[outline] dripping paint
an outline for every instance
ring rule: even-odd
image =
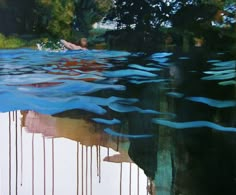
[[[0,138],[0,144],[5,139],[8,145],[5,149],[7,152],[7,175],[9,176],[7,182],[7,193],[0,193],[4,194],[35,195],[42,194],[62,195],[60,191],[60,182],[67,182],[73,192],[73,182],[74,180],[74,194],[81,195],[93,195],[94,191],[96,194],[99,187],[101,194],[103,189],[110,189],[112,193],[116,193],[126,195],[130,194],[135,189],[139,195],[140,188],[138,183],[142,183],[136,170],[140,171],[136,165],[127,163],[118,163],[109,162],[111,157],[119,152],[116,151],[116,141],[114,138],[114,149],[97,145],[93,148],[92,146],[84,145],[79,142],[75,142],[62,138],[56,138],[38,133],[36,131],[32,133],[24,127],[24,124],[18,124],[23,120],[19,120],[19,116],[22,117],[20,112],[14,112],[14,116],[12,113],[7,113],[8,121],[8,132],[5,138],[4,137]],[[71,154],[67,156],[75,159],[74,167],[70,166],[68,170],[72,174],[71,178],[65,178],[57,172],[67,160],[63,158],[63,152],[66,151]],[[112,187],[106,184],[110,179],[109,178],[114,171],[113,181],[117,181],[117,191],[112,190]],[[67,150],[62,150],[67,144],[75,146],[75,156]],[[124,178],[128,178],[128,183],[123,182]],[[107,161],[103,161],[104,157],[109,157]],[[142,171],[142,182],[145,176]],[[128,166],[130,171],[124,171]],[[73,169],[76,177],[73,179]],[[102,189],[98,186],[104,186]],[[133,171],[133,167],[137,168]],[[143,185],[143,190],[146,189]],[[0,113],[0,119],[2,117]]]

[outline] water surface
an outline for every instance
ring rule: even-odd
[[[0,50],[0,105],[2,131],[1,142],[2,154],[0,159],[1,175],[0,191],[4,194],[98,194],[208,194],[220,194],[227,192],[232,195],[235,191],[236,163],[235,155],[236,109],[236,75],[235,71],[236,64],[235,57],[229,52],[223,52],[223,56],[216,53],[203,55],[200,51],[194,50],[187,54],[161,52],[152,54],[96,50],[87,51],[47,52],[28,49]]]

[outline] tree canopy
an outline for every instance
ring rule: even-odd
[[[112,4],[112,0],[67,0],[69,1],[61,0],[38,0],[37,14],[39,19],[37,27],[41,27],[36,30],[46,31],[54,36],[63,36],[64,38],[68,38],[72,36],[72,31],[77,31],[81,34],[87,35],[93,24],[103,18],[110,8]]]
[[[225,5],[232,3],[231,0],[226,1],[220,0],[164,0],[166,1],[160,0],[115,0],[114,6],[110,11],[106,18],[108,20],[117,21],[117,29],[130,29],[141,30],[156,29],[162,26],[171,26],[180,27],[184,25],[189,27],[189,26],[203,22],[209,21],[213,19],[218,10],[223,10]]]
[[[14,0],[8,1],[4,0],[0,0],[0,23],[1,21],[0,32],[7,34],[20,34],[31,33],[42,34],[46,33],[54,37],[61,37],[68,38],[72,37],[74,31],[77,31],[81,34],[88,34],[88,32],[91,28],[94,23],[101,20],[105,15],[108,11],[112,5],[113,1],[111,0],[21,0],[23,1]]]

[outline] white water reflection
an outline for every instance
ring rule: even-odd
[[[142,195],[147,194],[146,186],[147,182],[147,178],[141,169],[134,164],[124,159],[120,162],[109,162],[109,156],[121,153],[125,153],[125,148],[121,142],[121,148],[124,147],[119,153],[115,151],[116,147],[112,140],[106,141],[102,140],[102,146],[92,138],[92,134],[86,136],[85,129],[91,126],[82,121],[71,119],[62,119],[53,117],[46,115],[39,115],[42,119],[40,124],[35,121],[31,124],[23,117],[27,117],[24,112],[22,117],[21,112],[13,112],[9,113],[0,113],[1,132],[0,141],[1,152],[0,161],[0,194],[39,195],[48,194],[63,195],[67,194],[71,195],[75,194],[84,195],[99,195],[101,194],[106,195],[111,194],[115,195],[138,194]],[[42,126],[43,123],[47,128],[51,127],[50,134],[42,136],[42,132],[37,132]],[[34,126],[35,129],[28,129]],[[78,131],[75,133],[76,127]],[[30,133],[26,131],[35,132]],[[97,134],[100,140],[99,134]]]

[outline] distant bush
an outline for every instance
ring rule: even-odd
[[[9,48],[9,49],[13,48],[17,48],[24,47],[26,45],[26,41],[23,40],[19,38],[11,36],[9,37],[7,37],[2,34],[0,34],[0,48]]]

